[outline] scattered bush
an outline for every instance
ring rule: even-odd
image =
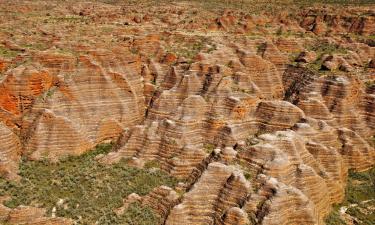
[[[333,211],[327,216],[325,221],[327,225],[346,225],[346,223],[340,216],[339,212],[337,211]]]
[[[360,173],[352,171],[351,169],[349,172],[349,176],[348,183],[346,189],[346,201],[352,204],[354,203],[358,204],[362,202],[363,201],[370,199],[375,199],[375,168],[365,172]]]

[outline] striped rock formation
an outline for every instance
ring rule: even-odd
[[[10,71],[2,82],[3,92],[2,109],[8,113],[14,124],[22,127],[20,131],[26,151],[30,153],[31,158],[38,159],[45,157],[57,160],[58,157],[70,154],[75,155],[81,154],[107,138],[116,138],[126,127],[139,123],[143,119],[144,109],[143,84],[139,75],[137,63],[125,69],[124,64],[134,58],[117,58],[111,52],[97,51],[88,56],[83,56],[76,59],[68,58],[54,54],[48,54],[38,55],[37,60],[46,68],[41,73],[34,67],[24,68],[20,67]],[[69,74],[61,78],[61,73]]]
[[[231,167],[226,166],[220,163],[216,162],[209,164],[207,169],[188,193],[183,196],[182,202],[174,207],[171,211],[166,221],[166,224],[179,224],[183,223],[188,224],[207,224],[218,223],[226,212],[233,207],[238,206],[241,201],[245,198],[250,190],[250,185],[243,176],[242,174],[236,174]]]
[[[0,139],[2,143],[0,146],[0,176],[12,180],[16,180],[19,178],[17,174],[18,170],[18,163],[21,157],[21,144],[19,139],[17,135],[11,131],[8,127],[1,123],[0,124]]]
[[[341,202],[344,197],[348,170],[364,171],[375,165],[375,152],[373,143],[375,124],[374,16],[373,5],[342,8],[335,6],[302,8],[286,5],[255,13],[235,9],[215,10],[217,0],[207,11],[204,7],[207,1],[198,6],[190,2],[158,1],[157,5],[139,3],[125,4],[121,1],[72,2],[4,0],[5,4],[0,4],[0,58],[0,177],[15,181],[19,180],[18,167],[21,157],[30,160],[48,159],[54,161],[69,155],[80,155],[102,142],[111,141],[115,144],[112,152],[97,158],[103,164],[126,162],[131,166],[149,169],[148,165],[157,164],[160,169],[182,181],[175,188],[159,186],[143,197],[133,194],[124,199],[124,205],[115,211],[119,216],[132,201],[151,207],[163,224],[276,225],[322,225],[333,204]],[[0,203],[0,221],[9,224],[73,224],[70,220],[48,217],[43,209],[27,207],[8,208]],[[236,1],[226,1],[226,6]]]
[[[20,206],[14,209],[8,209],[4,212],[2,209],[0,212],[0,222],[4,222],[5,224],[16,225],[72,225],[73,221],[69,219],[61,218],[55,217],[57,218],[45,217],[46,213],[44,209],[37,208],[25,206]],[[7,208],[2,205],[1,204],[0,207]]]

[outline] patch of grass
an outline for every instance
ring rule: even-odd
[[[49,47],[47,46],[43,43],[35,43],[33,44],[27,44],[22,47],[24,47],[29,49],[44,50],[45,50]]]
[[[239,167],[241,169],[246,180],[250,181],[252,188],[254,192],[258,192],[257,191],[259,187],[259,183],[255,182],[256,179],[259,173],[259,172],[256,168],[249,166],[248,162],[244,161],[246,160],[236,159],[233,165],[235,165]]]
[[[146,162],[144,166],[145,169],[158,168],[162,167],[161,166],[159,161],[157,160],[152,160],[147,162]]]
[[[209,154],[213,152],[215,148],[215,145],[214,145],[210,143],[207,143],[203,145],[205,152],[209,153]]]
[[[375,222],[375,213],[373,209],[375,207],[375,203],[373,202],[369,202],[371,203],[362,204],[358,207],[352,207],[347,210],[347,213],[352,216],[356,218],[357,221],[359,221],[359,224],[368,225],[373,225]]]
[[[197,54],[201,52],[206,53],[211,53],[217,49],[217,48],[216,44],[212,42],[213,41],[206,37],[199,37],[195,39],[196,38],[193,39],[189,37],[177,36],[172,37],[174,38],[175,42],[172,44],[167,44],[168,48],[165,51],[173,53],[180,57],[184,57],[188,62],[192,62],[194,58]]]
[[[70,156],[56,163],[53,163],[46,160],[38,161],[30,161],[24,160],[20,165],[20,172],[19,174],[22,178],[19,183],[10,182],[0,178],[0,195],[8,195],[12,198],[4,203],[7,207],[14,208],[20,205],[27,205],[46,208],[48,215],[51,215],[52,209],[56,206],[56,216],[71,218],[75,220],[78,224],[99,224],[157,224],[157,218],[150,209],[135,205],[131,206],[125,214],[118,218],[113,210],[122,206],[122,199],[132,193],[136,193],[140,195],[146,195],[154,188],[161,185],[166,185],[172,187],[176,186],[177,180],[169,176],[165,172],[159,171],[152,171],[135,168],[127,166],[125,160],[113,165],[102,165],[95,160],[96,155],[108,153],[112,148],[112,144],[100,144],[95,149],[77,157]],[[62,198],[64,203],[60,205],[56,203]]]
[[[2,46],[0,46],[0,57],[8,58],[12,58],[16,56],[17,56],[18,52],[16,51],[10,50]]]
[[[294,37],[305,38],[303,37],[308,36],[310,35],[303,33],[305,32],[294,32],[291,30],[286,30],[284,33],[282,29],[283,28],[280,28],[276,30],[275,34],[276,36],[288,38],[289,37]]]
[[[330,71],[322,71],[321,69],[323,61],[323,56],[327,54],[331,55],[335,53],[342,54],[347,54],[347,50],[335,44],[326,43],[322,42],[324,43],[319,43],[314,45],[309,48],[310,51],[312,51],[316,52],[317,56],[317,58],[314,62],[307,65],[307,68],[311,70],[312,71],[317,72],[321,75],[325,75],[330,74]]]
[[[366,81],[365,84],[367,88],[373,88],[375,85],[375,80],[368,80],[370,81]]]
[[[251,180],[253,178],[251,173],[247,172],[244,172],[244,176],[247,180]]]
[[[203,48],[203,43],[201,42],[196,42],[190,45],[185,46],[185,48],[179,49],[181,50],[177,52],[179,56],[181,56],[187,59],[193,59]]]
[[[333,44],[325,42],[320,42],[310,47],[310,51],[311,50],[316,52],[318,56],[321,56],[325,54],[329,54],[338,53],[346,54],[347,52],[348,51],[344,48],[343,48],[336,44]]]
[[[321,70],[320,69],[323,62],[322,59],[323,55],[327,54],[330,55],[336,53],[346,54],[347,52],[347,50],[339,46],[334,44],[324,43],[320,43],[316,45],[315,45],[310,48],[310,50],[315,51],[317,55],[317,59],[314,63],[310,64],[309,63],[309,68],[315,71]]]
[[[349,175],[348,182],[346,190],[346,195],[345,202],[351,203],[351,204],[355,203],[358,204],[362,202],[363,201],[371,199],[375,199],[375,168],[365,172],[360,173],[352,171],[352,170],[349,171]]]
[[[55,92],[57,88],[54,86],[44,92],[43,94],[39,96],[39,98],[44,100],[42,101],[44,101],[48,98],[52,97]],[[48,158],[47,156],[46,158]]]
[[[149,225],[154,225],[160,223],[159,219],[153,212],[149,207],[145,207],[141,205],[138,203],[134,203],[130,205],[130,206],[123,215],[119,218],[118,223],[119,224]]]
[[[338,211],[338,208],[334,210],[326,217],[325,221],[327,225],[346,225],[346,223],[341,217]]]
[[[352,170],[349,171],[348,181],[346,189],[345,200],[340,204],[335,206],[331,212],[326,218],[326,225],[337,225],[346,224],[340,216],[339,211],[340,207],[344,206],[348,206],[346,213],[353,217],[357,224],[362,225],[371,225],[375,223],[375,213],[373,209],[375,206],[375,167],[365,172],[356,172]]]
[[[375,147],[375,136],[374,134],[371,138],[370,136],[369,142],[371,146]]]
[[[105,26],[101,28],[102,32],[105,33],[109,33],[113,32],[114,28],[110,26]]]

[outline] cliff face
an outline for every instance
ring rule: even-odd
[[[18,12],[13,15],[6,13],[0,17],[9,21],[1,23],[2,54],[0,59],[0,176],[10,180],[19,180],[18,165],[22,156],[26,160],[47,159],[56,162],[67,156],[85,153],[101,142],[110,140],[115,143],[113,151],[97,159],[105,166],[126,159],[130,166],[142,167],[156,161],[162,170],[181,180],[176,190],[162,185],[137,202],[152,208],[165,224],[279,224],[322,224],[333,204],[341,202],[344,195],[348,170],[364,171],[375,165],[375,151],[371,139],[374,135],[375,121],[374,71],[375,50],[373,39],[375,32],[375,15],[371,6],[354,7],[347,11],[331,8],[287,12],[283,10],[275,14],[264,12],[260,17],[237,10],[199,11],[196,6],[181,3],[163,4],[158,7],[145,5],[143,9],[136,5],[72,2],[62,4],[37,2],[31,3],[7,1],[1,8]],[[10,209],[0,204],[0,218],[11,224],[69,224],[73,221],[57,218],[47,218],[41,209],[27,208]],[[40,26],[11,30],[12,26],[19,26],[29,20]],[[36,222],[24,221],[31,213]]]

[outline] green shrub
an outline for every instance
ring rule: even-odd
[[[205,143],[203,147],[204,147],[205,152],[210,154],[211,153],[214,151],[215,147],[215,145],[210,143]]]
[[[347,210],[347,213],[352,216],[356,218],[357,221],[360,221],[359,224],[364,225],[373,225],[375,222],[375,214],[374,210],[371,209],[374,207],[375,207],[375,203],[371,203],[373,204],[363,205],[359,206],[361,207],[352,207]]]
[[[130,206],[127,210],[119,219],[119,224],[124,224],[145,225],[154,225],[159,223],[160,222],[158,217],[156,217],[152,210],[150,208],[141,206],[140,204],[134,203],[130,205]]]
[[[346,225],[346,223],[340,216],[338,211],[333,211],[327,216],[325,221],[327,225]]]
[[[348,183],[346,189],[346,201],[353,204],[354,203],[359,203],[366,200],[371,199],[375,199],[375,168],[372,169],[361,173],[350,170],[349,173]]]

